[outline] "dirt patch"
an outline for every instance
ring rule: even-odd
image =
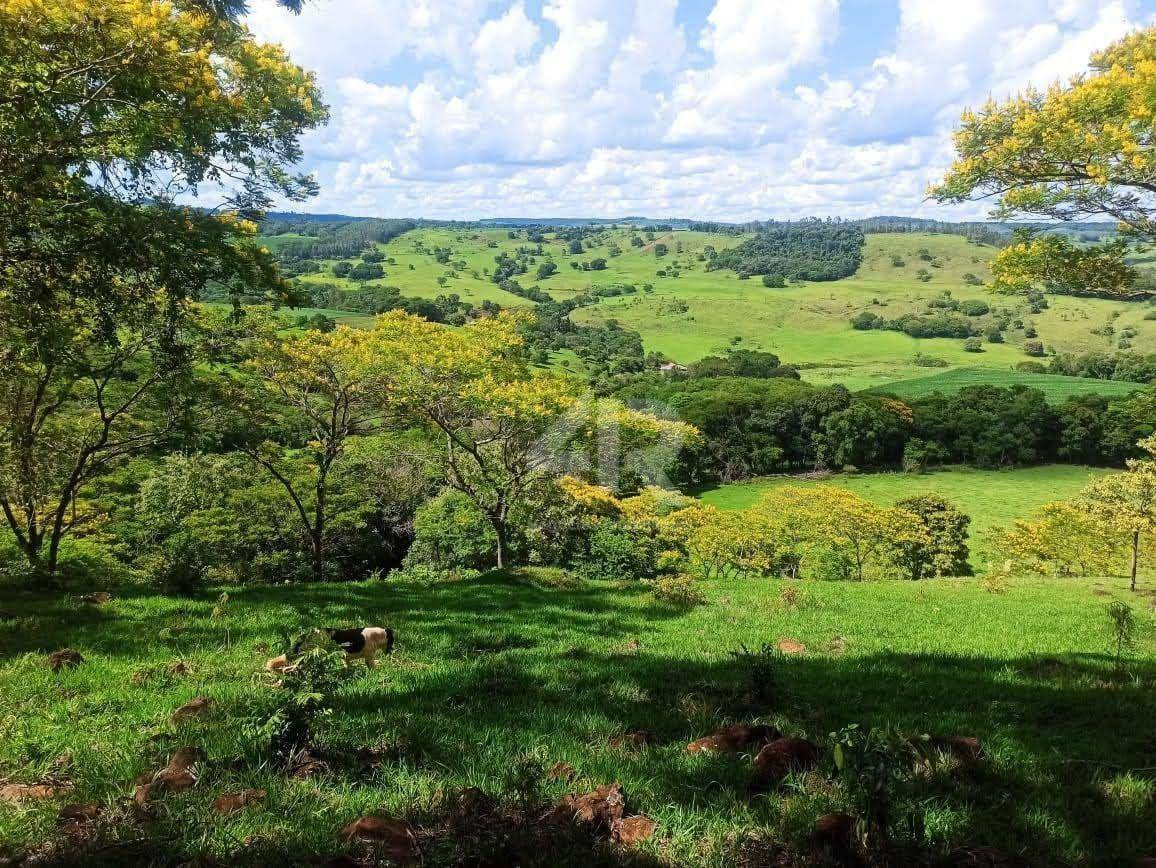
[[[551,781],[562,781],[566,783],[572,782],[576,776],[576,771],[573,765],[564,761],[560,761],[553,764],[547,772],[547,779]]]
[[[764,746],[755,759],[751,781],[751,791],[760,792],[778,785],[793,771],[802,771],[812,768],[818,761],[820,753],[819,747],[808,739],[794,738],[780,738]]]
[[[261,802],[267,794],[265,789],[245,789],[237,792],[221,794],[213,803],[212,809],[216,814],[227,815],[235,813],[251,805]]]
[[[53,672],[57,673],[67,668],[73,668],[85,662],[85,658],[76,650],[69,648],[65,648],[52,653],[49,657],[48,663]]]
[[[653,744],[653,737],[649,730],[642,729],[630,731],[611,737],[609,743],[611,748],[630,752],[640,751]]]
[[[26,801],[35,801],[53,798],[62,795],[71,790],[71,784],[62,782],[42,782],[28,784],[20,783],[0,783],[0,800],[12,804],[19,804]]]
[[[347,842],[353,842],[369,845],[376,855],[384,857],[397,864],[410,864],[417,856],[417,843],[413,830],[405,821],[388,817],[369,815],[360,818],[346,825],[340,832],[340,838]]]
[[[111,594],[105,591],[92,592],[94,593],[85,594],[80,597],[81,601],[87,604],[100,606],[109,603],[112,599]]]
[[[625,846],[633,846],[651,838],[655,832],[656,822],[648,816],[640,814],[621,819],[612,824],[612,839],[615,843]]]
[[[198,696],[185,703],[174,711],[170,717],[170,722],[175,725],[199,717],[214,708],[216,704],[215,700],[208,697]]]
[[[556,809],[558,815],[570,818],[576,823],[593,831],[609,833],[613,828],[615,823],[623,818],[625,807],[625,800],[619,782],[594,789],[590,793],[566,795]]]
[[[761,724],[752,725],[744,724],[734,724],[720,727],[711,735],[697,740],[687,745],[686,752],[695,753],[727,752],[733,753],[760,748],[783,736],[775,727]]]
[[[152,775],[150,779],[139,784],[134,793],[134,801],[138,807],[145,808],[150,800],[160,795],[187,791],[196,785],[198,778],[195,769],[196,764],[203,759],[203,754],[198,747],[181,747],[173,754],[167,765]]]
[[[805,653],[807,649],[806,645],[792,638],[782,638],[777,642],[776,647],[781,653],[791,655]]]

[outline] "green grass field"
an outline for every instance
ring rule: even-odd
[[[314,864],[337,851],[365,852],[337,838],[343,825],[369,812],[408,819],[414,827],[424,865],[458,864],[454,850],[497,855],[489,864],[514,864],[509,847],[531,846],[521,865],[769,865],[771,840],[802,849],[819,813],[848,808],[847,793],[831,778],[830,734],[850,724],[897,727],[908,734],[978,737],[986,757],[971,771],[940,761],[916,777],[909,798],[923,816],[920,844],[940,856],[962,845],[990,845],[1038,865],[1127,865],[1156,848],[1151,729],[1156,710],[1152,633],[1146,633],[1120,673],[1113,668],[1105,607],[1111,597],[1126,599],[1147,619],[1145,598],[1128,595],[1120,582],[1023,581],[993,595],[975,581],[794,584],[793,602],[781,581],[706,582],[709,604],[688,612],[655,602],[642,583],[602,583],[551,589],[504,576],[472,580],[233,588],[214,614],[213,598],[184,600],[124,592],[102,607],[69,597],[20,594],[0,598],[0,776],[16,783],[53,778],[71,788],[59,797],[13,804],[0,799],[0,859],[32,850],[46,864],[127,864],[164,851],[166,863]],[[390,623],[398,632],[397,652],[374,672],[358,667],[319,730],[331,769],[314,777],[292,780],[269,764],[256,727],[279,693],[260,667],[281,636],[315,624]],[[508,803],[515,800],[514,767],[531,806],[619,780],[629,807],[657,820],[656,835],[632,856],[563,835],[531,818],[507,837],[478,813],[448,824],[439,794],[476,786]],[[826,748],[821,768],[766,795],[748,795],[749,756],[687,755],[684,744],[732,720],[769,722]],[[156,799],[147,815],[132,810],[133,781],[185,744],[203,749],[195,787]],[[757,671],[730,652],[790,637],[809,650]],[[62,802],[95,803],[103,814],[87,834],[71,838],[55,819]],[[267,791],[260,803],[223,818],[209,809],[217,795],[252,787]],[[167,720],[174,709],[197,695],[216,700],[207,715],[175,725]],[[84,664],[54,675],[44,655],[67,644],[84,654]],[[652,735],[648,747],[616,749],[613,738],[643,728]],[[574,783],[548,780],[544,770],[557,761],[575,767]],[[183,676],[164,674],[179,659],[189,668]]]
[[[954,369],[874,387],[872,391],[885,392],[904,399],[917,399],[936,393],[953,394],[968,386],[987,385],[1003,387],[1023,386],[1041,390],[1051,402],[1059,403],[1070,397],[1088,394],[1111,396],[1127,395],[1143,386],[1135,383],[1080,378],[977,367]]]
[[[853,475],[837,475],[821,480],[775,477],[733,484],[702,492],[700,496],[703,501],[724,509],[743,509],[755,502],[764,492],[783,485],[809,486],[823,484],[842,486],[878,504],[891,505],[902,498],[925,492],[937,493],[949,499],[973,519],[970,528],[973,566],[979,569],[994,556],[991,543],[992,532],[1030,514],[1035,508],[1047,502],[1071,497],[1096,476],[1110,471],[1063,464],[1007,470],[986,471],[965,468],[920,474],[888,473]]]
[[[981,298],[1035,325],[1046,346],[1065,352],[1113,349],[1114,338],[1091,333],[1111,322],[1116,333],[1129,326],[1138,332],[1132,343],[1138,349],[1156,346],[1156,321],[1144,319],[1148,305],[1054,296],[1048,309],[1034,316],[1024,313],[1019,299],[996,297],[965,281],[965,274],[988,279],[987,263],[996,248],[972,243],[960,236],[921,233],[869,235],[862,265],[855,276],[838,282],[794,284],[785,289],[766,289],[757,278],[742,281],[730,271],[708,271],[698,257],[708,244],[721,251],[740,242],[742,237],[695,232],[663,233],[641,248],[630,246],[634,230],[605,230],[593,238],[593,248],[572,256],[565,241],[549,236],[530,271],[545,260],[557,264],[558,274],[539,282],[533,272],[518,277],[523,286],[538,285],[560,300],[596,284],[630,283],[653,290],[604,300],[572,314],[577,322],[617,321],[640,332],[646,347],[684,363],[730,348],[737,337],[744,346],[774,351],[786,362],[805,365],[804,378],[817,383],[842,383],[855,390],[926,375],[927,369],[915,365],[916,354],[938,357],[952,366],[1007,371],[1024,359],[1022,331],[1010,330],[1005,344],[985,344],[983,354],[967,353],[957,339],[915,339],[893,331],[853,331],[848,320],[867,308],[889,318],[925,309],[927,300],[948,290],[956,299]],[[506,230],[422,229],[406,233],[379,247],[395,264],[385,264],[386,276],[369,284],[396,285],[409,296],[430,297],[452,292],[475,304],[490,300],[511,308],[529,303],[498,288],[490,278],[496,255],[530,245],[525,238],[510,239]],[[353,282],[331,275],[332,261],[322,261],[325,271],[302,279],[353,288]],[[608,267],[601,271],[573,270],[571,260],[586,261],[604,257]],[[918,257],[925,249],[941,267],[927,267],[932,280],[923,283],[916,274],[929,264]],[[450,248],[450,264],[436,262],[434,247]],[[671,252],[663,258],[655,257],[654,243],[664,242]],[[611,243],[622,249],[619,256],[610,256]],[[904,261],[899,267],[892,264],[893,255]]]

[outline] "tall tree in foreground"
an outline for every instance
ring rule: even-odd
[[[990,101],[979,110],[965,112],[955,138],[957,158],[942,182],[930,189],[931,196],[945,203],[981,198],[995,198],[995,217],[1006,218],[1029,216],[1063,221],[1110,218],[1118,221],[1123,237],[1146,242],[1156,241],[1156,138],[1153,134],[1156,115],[1156,27],[1133,33],[1091,56],[1091,72],[1041,91],[1030,89],[1002,103]],[[1053,236],[1018,239],[993,259],[994,289],[1015,292],[1038,286],[1061,293],[1130,297],[1137,294],[1132,285],[1136,273],[1124,262],[1125,244],[1119,241],[1086,249]]]
[[[174,198],[210,186],[230,189],[223,201],[244,213],[263,207],[274,194],[300,198],[316,189],[311,179],[286,170],[300,157],[300,133],[325,119],[325,110],[311,76],[289,63],[280,48],[258,44],[242,26],[193,4],[137,0],[3,0],[0,8],[0,247],[0,508],[34,573],[55,573],[60,539],[82,519],[76,503],[85,485],[117,461],[156,443],[171,430],[199,350],[194,299],[209,280],[279,297],[286,292],[269,253],[255,243],[256,226],[231,214],[178,207]]]

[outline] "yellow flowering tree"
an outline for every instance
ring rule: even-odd
[[[393,373],[391,359],[379,357],[371,333],[342,326],[328,333],[310,330],[282,337],[273,332],[259,341],[245,367],[245,388],[236,394],[238,406],[246,413],[253,433],[263,435],[241,442],[241,448],[280,485],[293,505],[309,549],[313,578],[318,581],[324,577],[326,532],[335,508],[331,491],[333,476],[349,453],[352,439],[376,432],[395,412],[394,407],[380,398],[389,394]]]
[[[1046,503],[1032,517],[1017,520],[997,535],[998,550],[1011,571],[1026,571],[1064,576],[1093,576],[1111,573],[1122,564],[1124,551],[1120,538],[1104,520],[1078,504],[1068,501]]]
[[[1139,445],[1148,453],[1148,458],[1129,460],[1127,472],[1112,474],[1093,480],[1082,492],[1076,503],[1090,516],[1125,538],[1129,554],[1130,588],[1135,591],[1142,551],[1156,530],[1156,435],[1141,441]]]
[[[1156,239],[1152,195],[1156,190],[1156,138],[1152,137],[1156,107],[1156,27],[1132,33],[1091,57],[1091,72],[1040,91],[1032,88],[1002,103],[990,101],[978,110],[965,112],[955,136],[956,160],[941,183],[931,187],[931,195],[941,201],[957,202],[975,198],[995,198],[997,217],[1033,216],[1062,220],[1109,217],[1118,221],[1124,233],[1145,242]],[[1117,244],[1084,249],[1049,237],[1021,239],[1000,253],[992,264],[996,288],[1015,291],[1039,284],[1058,292],[1090,292],[1112,296],[1131,296],[1134,273],[1123,261],[1124,246]]]

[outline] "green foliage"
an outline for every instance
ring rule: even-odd
[[[658,542],[621,521],[605,520],[597,524],[589,539],[587,553],[573,564],[575,571],[586,578],[595,579],[652,579],[658,571]]]
[[[675,574],[656,577],[652,583],[652,593],[655,600],[679,608],[687,609],[706,604],[709,600],[700,587],[697,579],[687,574]]]
[[[1113,637],[1113,652],[1117,668],[1122,669],[1124,664],[1125,654],[1135,647],[1137,625],[1134,612],[1128,604],[1119,600],[1115,600],[1108,605],[1107,612],[1111,625]]]
[[[943,497],[935,494],[924,494],[903,498],[896,503],[896,507],[917,516],[927,535],[904,546],[901,560],[910,578],[916,580],[928,577],[971,575],[967,528],[971,519]]]

